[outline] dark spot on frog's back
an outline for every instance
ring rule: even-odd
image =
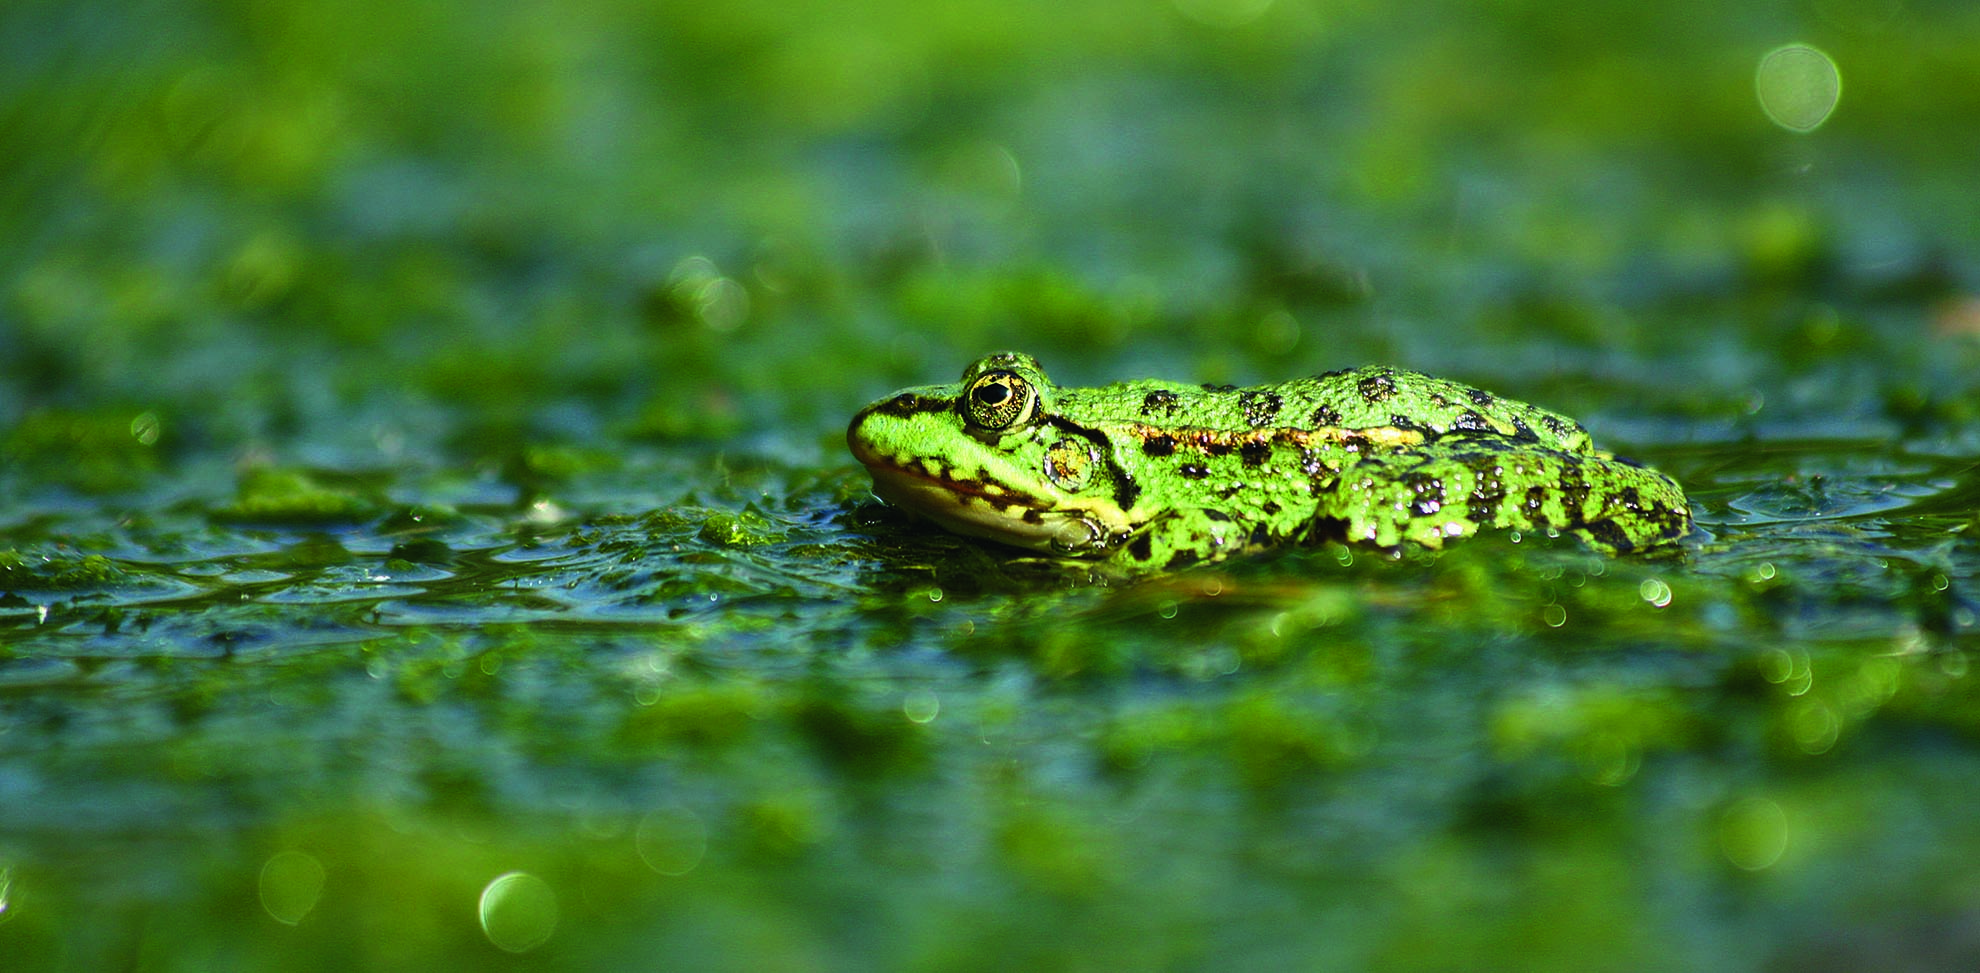
[[[1432,516],[1441,510],[1445,502],[1445,486],[1441,478],[1413,472],[1403,477],[1402,482],[1408,494],[1414,497],[1410,502],[1410,511],[1420,517]]]
[[[1173,437],[1165,434],[1151,436],[1142,442],[1142,450],[1145,455],[1152,457],[1164,457],[1174,454],[1176,447],[1176,443]]]
[[[904,418],[924,413],[946,411],[949,407],[948,403],[938,399],[925,398],[913,393],[901,393],[869,408],[873,412],[899,418]]]
[[[1583,516],[1587,501],[1591,493],[1591,487],[1578,465],[1564,472],[1558,484],[1565,508],[1569,515],[1576,518]]]
[[[1548,493],[1544,487],[1537,485],[1528,488],[1524,496],[1524,503],[1528,513],[1538,513],[1545,505]]]
[[[1347,541],[1351,523],[1346,519],[1336,516],[1322,516],[1313,518],[1307,525],[1307,539],[1314,542],[1335,541]]]
[[[1357,384],[1357,391],[1368,403],[1375,404],[1383,402],[1393,396],[1396,390],[1392,376],[1385,370],[1361,379]]]
[[[1241,411],[1247,424],[1253,427],[1265,426],[1276,419],[1283,406],[1283,401],[1280,395],[1268,390],[1253,390],[1241,393],[1239,401]]]
[[[1491,423],[1476,411],[1466,410],[1452,419],[1447,430],[1454,432],[1479,433],[1487,433],[1495,431]]]
[[[1208,467],[1198,464],[1191,463],[1182,465],[1177,471],[1179,475],[1187,479],[1198,480],[1203,479],[1209,475]]]
[[[1495,519],[1499,506],[1505,496],[1505,489],[1502,477],[1502,468],[1496,455],[1484,454],[1476,456],[1467,457],[1465,461],[1472,474],[1473,486],[1469,504],[1473,518],[1483,522],[1490,522]]]
[[[1623,528],[1612,519],[1600,519],[1587,524],[1585,530],[1590,537],[1602,545],[1611,549],[1620,554],[1629,553],[1635,546]]]
[[[1547,415],[1542,418],[1542,423],[1555,438],[1567,438],[1580,430],[1578,425],[1553,415]]]
[[[1152,557],[1152,531],[1142,531],[1128,546],[1128,553],[1135,560],[1139,562],[1148,562]]]
[[[1343,419],[1341,413],[1330,405],[1322,404],[1315,409],[1311,416],[1311,425],[1315,428],[1341,427]]]
[[[1395,429],[1407,432],[1423,432],[1425,427],[1415,421],[1409,417],[1401,414],[1392,414],[1389,419],[1389,425]]]
[[[1113,499],[1118,509],[1125,510],[1132,508],[1140,496],[1142,489],[1139,483],[1120,468],[1118,464],[1110,460],[1107,465],[1114,482],[1114,490]]]
[[[1692,522],[1689,509],[1681,507],[1669,507],[1654,504],[1648,516],[1658,525],[1660,537],[1667,540],[1673,540],[1683,537],[1692,530]]]
[[[1271,453],[1271,446],[1265,442],[1246,442],[1239,446],[1239,454],[1242,464],[1247,467],[1257,467],[1262,465],[1269,457]]]
[[[1492,394],[1481,389],[1473,388],[1467,390],[1467,396],[1476,407],[1489,409],[1496,404],[1496,399]]]
[[[1167,417],[1173,414],[1178,406],[1178,397],[1174,392],[1166,390],[1154,390],[1145,395],[1142,405],[1142,414],[1146,417]]]

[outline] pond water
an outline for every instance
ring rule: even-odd
[[[1126,4],[829,2],[188,5],[26,1],[0,12],[0,111],[12,133],[0,177],[0,969],[509,969],[867,970],[1424,968],[1971,969],[1980,958],[1980,676],[1969,672],[1980,623],[1980,201],[1970,191],[1980,16],[1957,4],[1425,5],[1238,0]],[[1314,545],[1131,582],[933,532],[875,501],[842,436],[859,405],[1002,348],[1026,349],[1067,385],[1141,377],[1256,383],[1375,361],[1447,375],[1559,410],[1686,485],[1700,530],[1667,556],[1603,558],[1564,538],[1486,536],[1432,555]]]

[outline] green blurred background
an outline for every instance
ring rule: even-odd
[[[598,422],[662,439],[780,431],[821,408],[833,415],[894,385],[946,376],[985,348],[1023,345],[1081,382],[1153,372],[1269,380],[1297,367],[1381,358],[1488,380],[1546,370],[1603,373],[1615,357],[1705,359],[1727,388],[1768,381],[1779,334],[1741,341],[1755,313],[1801,314],[1798,305],[1728,309],[1730,292],[1762,283],[1801,294],[1943,296],[1955,289],[1980,204],[1965,190],[1980,105],[1975,13],[1962,3],[1390,4],[1193,0],[1183,3],[527,4],[27,3],[8,5],[5,103],[6,416],[114,404],[155,410],[165,445],[341,443],[359,411],[439,410],[434,424]],[[1834,117],[1805,136],[1771,124],[1755,95],[1761,57],[1789,41],[1815,44],[1838,65],[1846,89]],[[428,445],[433,425],[401,421],[412,444]]]
[[[1980,698],[1966,682],[1980,572],[1980,267],[1980,5],[1945,0],[1413,3],[1301,0],[547,2],[10,0],[0,30],[0,969],[1286,969],[1971,969],[1980,958]],[[839,438],[853,409],[902,385],[950,380],[977,354],[1027,349],[1067,384],[1142,377],[1249,383],[1374,361],[1452,375],[1567,412],[1686,483],[1703,530],[1676,560],[1606,562],[1565,544],[1482,540],[1440,557],[1380,558],[1332,547],[1112,588],[922,531],[871,505]]]

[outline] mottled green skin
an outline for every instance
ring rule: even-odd
[[[1391,549],[1410,543],[1433,548],[1488,527],[1575,533],[1599,551],[1623,553],[1673,542],[1691,530],[1687,504],[1679,485],[1662,474],[1595,450],[1585,429],[1563,416],[1449,381],[1397,369],[1369,367],[1247,389],[1144,380],[1083,389],[1054,387],[1030,356],[1004,352],[974,362],[957,384],[910,388],[861,410],[847,431],[850,448],[872,473],[877,495],[958,532],[1061,555],[1108,557],[1135,568],[1165,568],[1220,558],[1243,549],[1330,538]]]

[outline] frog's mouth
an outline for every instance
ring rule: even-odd
[[[854,443],[853,454],[867,467],[874,484],[874,494],[884,501],[928,519],[953,532],[1028,549],[1063,554],[1092,552],[1107,534],[1087,511],[1058,509],[1050,498],[1036,496],[979,480],[954,476],[912,459],[904,464]]]

